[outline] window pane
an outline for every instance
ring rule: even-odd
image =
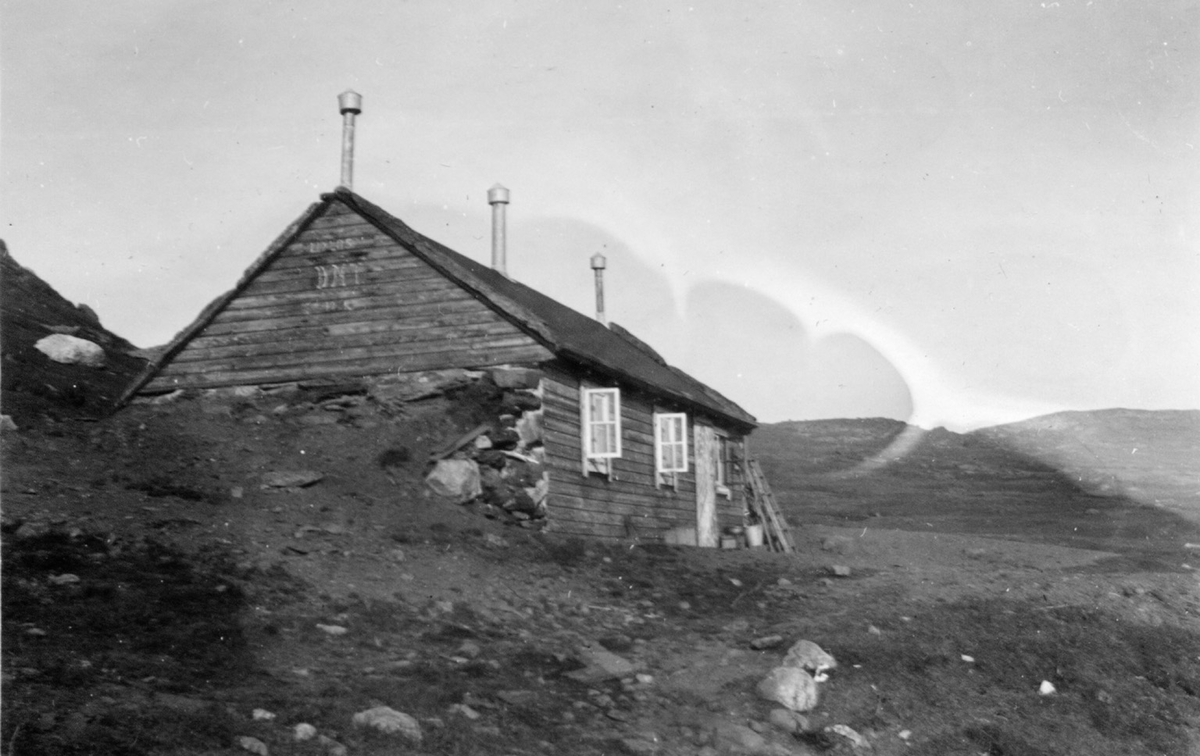
[[[686,413],[664,413],[655,415],[655,435],[657,443],[657,463],[658,471],[663,473],[687,471],[686,427]]]
[[[582,430],[582,437],[586,456],[599,458],[608,457],[617,457],[621,456],[619,389],[586,389],[582,397],[584,426]]]

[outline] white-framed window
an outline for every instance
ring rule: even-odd
[[[655,427],[655,446],[656,468],[659,475],[688,472],[687,417],[686,413],[662,413],[654,415]]]
[[[717,434],[717,460],[715,481],[717,493],[727,498],[731,497],[731,492],[728,486],[730,466],[733,462],[731,454],[733,446],[728,436]]]
[[[584,457],[590,460],[604,460],[618,458],[622,456],[621,437],[620,392],[618,388],[584,388],[582,392],[582,426]]]

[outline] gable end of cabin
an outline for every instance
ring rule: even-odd
[[[297,381],[382,376],[449,368],[475,368],[505,364],[542,362],[554,356],[540,342],[338,198],[329,198],[295,234],[257,264],[234,293],[186,340],[141,391],[154,394],[176,389],[278,384]]]

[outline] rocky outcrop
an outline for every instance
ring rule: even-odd
[[[541,372],[532,369],[501,367],[479,374],[474,384],[459,392],[470,399],[486,419],[472,430],[446,444],[431,455],[432,468],[425,479],[430,489],[441,496],[463,504],[480,503],[487,517],[500,518],[526,527],[540,525],[545,518],[549,478],[545,465],[543,438]]]

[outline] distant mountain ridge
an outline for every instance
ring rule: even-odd
[[[849,468],[878,454],[884,454],[905,434],[920,436],[922,446],[972,445],[971,439],[982,439],[1007,445],[1023,453],[1056,462],[1075,455],[1070,450],[1091,449],[1087,454],[1118,469],[1170,468],[1173,479],[1180,475],[1197,483],[1196,492],[1200,494],[1200,410],[1143,410],[1114,408],[1084,411],[1065,411],[962,433],[951,432],[943,428],[926,429],[889,418],[827,419],[762,424],[753,436],[753,455],[768,458],[790,457],[789,447],[801,439],[805,445],[803,458],[793,461],[816,472],[833,472],[830,466],[840,459]],[[1144,457],[1133,461],[1140,452]]]
[[[1016,532],[1032,538],[1093,547],[1131,547],[1188,538],[1200,543],[1200,410],[1109,410],[1063,412],[960,434],[941,428],[926,430],[887,418],[792,421],[761,425],[750,438],[750,456],[758,458],[785,511],[801,522],[855,523],[908,530],[939,526],[949,531],[1009,536]]]
[[[1062,431],[1082,432],[1091,435],[1101,434],[1106,437],[1122,437],[1153,439],[1166,435],[1187,437],[1193,443],[1200,444],[1200,410],[1149,410],[1117,408],[1094,410],[1064,411],[982,429],[973,432],[989,433],[999,431],[1031,432]]]
[[[1200,518],[1200,410],[1139,410],[1116,408],[1090,411],[1066,411],[975,431],[979,435],[1037,457],[1074,476],[1085,486],[1101,493],[1119,493],[1147,503],[1191,513]]]

